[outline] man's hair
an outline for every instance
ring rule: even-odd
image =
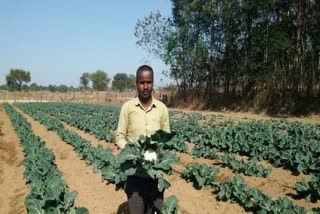
[[[151,67],[147,65],[143,65],[139,67],[136,72],[136,82],[138,82],[138,77],[139,73],[146,71],[150,72],[152,74],[152,78],[154,76],[153,73],[154,73],[152,67]]]

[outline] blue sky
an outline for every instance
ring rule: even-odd
[[[142,19],[153,11],[159,10],[164,15],[170,16],[171,12],[171,0],[115,0],[111,1],[67,0],[0,0],[0,85],[5,84],[5,77],[9,72],[11,68],[20,68],[31,72],[31,81],[41,85],[60,84],[79,86],[80,77],[82,73],[87,72],[92,73],[99,69],[105,71],[111,79],[116,73],[135,74],[135,70],[142,64],[147,63],[153,67],[155,72],[155,86],[165,85],[172,81],[162,75],[162,70],[168,69],[161,61],[151,56],[144,50],[135,44],[137,40],[134,35],[135,25],[138,19]]]

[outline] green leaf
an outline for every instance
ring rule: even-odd
[[[35,199],[30,199],[32,198],[27,197],[25,202],[27,210],[28,210],[28,213],[33,214],[44,214],[45,212],[42,208],[43,204],[39,200]]]
[[[165,151],[161,156],[157,162],[153,167],[159,169],[161,169],[165,171],[170,169],[171,166],[170,165],[174,163],[177,163],[179,160],[175,153],[169,151]]]
[[[170,141],[173,137],[175,134],[175,132],[173,132],[169,133],[162,130],[159,130],[152,135],[151,136],[151,141],[162,142],[164,143]]]
[[[170,187],[170,183],[167,181],[162,177],[158,178],[158,189],[161,193],[164,189],[166,189]]]
[[[66,192],[64,196],[64,206],[65,210],[68,210],[71,206],[72,208],[75,199],[78,194],[78,192],[77,191],[74,191],[70,192]]]
[[[58,201],[60,200],[60,196],[61,194],[65,189],[65,185],[61,179],[60,177],[52,177],[54,178],[50,178],[47,182],[47,196],[50,198],[52,198]]]
[[[89,214],[89,212],[87,208],[79,207],[77,208],[76,209],[76,214]]]
[[[172,195],[173,196],[168,197],[165,201],[162,208],[162,213],[165,214],[177,214],[178,212],[177,203],[178,205],[178,198],[177,200],[176,196]]]
[[[151,169],[150,168],[147,172],[153,179],[160,178],[162,175],[162,171]]]

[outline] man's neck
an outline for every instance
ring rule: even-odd
[[[152,97],[151,97],[147,99],[143,99],[139,97],[139,100],[143,108],[146,110],[149,108],[152,103]]]

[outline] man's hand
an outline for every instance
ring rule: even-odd
[[[126,140],[120,140],[117,142],[117,146],[122,150],[125,146],[127,144]]]

